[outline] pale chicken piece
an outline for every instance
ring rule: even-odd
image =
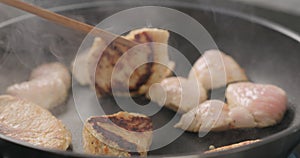
[[[171,74],[171,72],[175,65],[175,63],[169,60],[167,43],[169,38],[169,32],[165,30],[145,28],[132,31],[127,35],[123,37],[141,44],[144,43],[149,43],[140,47],[136,47],[132,49],[130,47],[115,43],[108,45],[105,40],[96,37],[93,45],[86,55],[87,59],[83,59],[85,55],[79,56],[74,63],[79,65],[73,65],[73,72],[76,79],[83,85],[84,85],[91,81],[92,87],[95,87],[98,96],[112,95],[113,91],[115,95],[125,96],[129,94],[132,95],[141,95],[146,94],[150,86],[154,83],[159,82]],[[86,64],[82,64],[83,62],[88,62],[86,69]],[[90,80],[86,79],[87,73]],[[76,68],[74,72],[74,67]]]
[[[232,107],[232,108],[223,102],[218,100],[209,100],[199,105],[193,109],[186,113],[182,115],[182,117],[179,122],[174,127],[179,128],[189,131],[194,132],[203,132],[212,130],[213,131],[222,131],[230,129],[243,128],[251,128],[256,127],[256,123],[252,115],[248,110],[243,107]]]
[[[206,101],[192,109],[188,112],[182,115],[181,119],[180,120],[174,127],[176,128],[180,128],[187,131],[196,132],[207,132],[211,130],[216,131],[231,129],[230,124],[232,121],[230,117],[228,116],[229,110],[228,105],[221,101],[217,100],[208,100],[210,101]]]
[[[70,131],[66,129],[62,122],[54,117],[49,111],[33,103],[28,101],[22,100],[12,96],[4,95],[0,97],[0,133],[9,137],[32,144],[34,145],[52,149],[66,150],[71,142],[71,135]]]
[[[253,128],[257,126],[255,119],[250,111],[246,108],[242,106],[237,106],[235,107],[231,107],[229,114],[228,114],[232,121],[231,124],[231,128]]]
[[[83,133],[83,137],[84,151],[89,154],[109,156],[127,157],[134,156],[146,156],[152,142],[152,122],[150,118],[146,116],[141,114],[124,112],[120,112],[115,114],[110,115],[90,117],[86,122],[84,126]]]
[[[194,82],[185,78],[181,77],[171,77],[165,79],[161,82],[150,87],[149,93],[147,97],[152,101],[157,102],[160,106],[165,106],[175,111],[183,112],[183,113],[187,112],[201,103],[207,99],[207,93],[205,89],[203,88],[201,83]]]
[[[89,85],[91,82],[91,78],[88,69],[88,61],[87,61],[89,53],[88,52],[84,52],[84,53],[79,54],[76,58],[72,63],[71,67],[73,76],[79,83],[81,85]],[[94,42],[94,44],[97,44],[97,42]],[[95,51],[93,50],[88,50],[91,51]],[[94,47],[93,47],[91,48],[96,48]],[[76,64],[78,65],[75,65]]]
[[[208,50],[197,60],[193,66],[192,70],[190,71],[189,78],[195,78],[195,77],[203,84],[204,88],[208,90],[209,89],[219,88],[226,85],[226,84],[238,81],[246,81],[248,80],[246,75],[244,71],[233,58],[218,50]]]
[[[59,63],[56,62],[44,64],[38,67],[33,70],[28,81],[19,84],[15,84],[7,88],[7,94],[21,98],[35,103],[47,109],[51,109],[61,104],[66,101],[71,82],[71,78],[69,73],[66,67]]]
[[[237,83],[229,85],[226,91],[226,96],[228,103],[228,107],[224,102],[212,100],[205,102],[201,104],[182,116],[181,120],[174,126],[188,131],[197,132],[206,131],[203,129],[210,129],[213,131],[225,130],[229,129],[252,128],[256,127],[261,128],[271,126],[276,124],[280,122],[284,115],[287,108],[287,99],[285,91],[278,87],[271,85],[267,85],[244,82],[245,83]],[[216,123],[212,123],[211,120],[215,120],[213,119],[217,119]],[[219,114],[221,109],[221,113],[218,118],[214,117]],[[221,105],[223,104],[223,108]]]
[[[278,87],[273,85],[263,84],[258,84],[247,82],[237,83],[229,85],[226,91],[226,96],[228,103],[231,107],[242,107],[252,115],[257,127],[265,127],[274,125],[280,122],[284,115],[287,108],[287,97],[285,91]],[[237,116],[238,120],[242,117],[246,117],[241,115],[242,116]]]

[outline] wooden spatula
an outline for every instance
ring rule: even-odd
[[[22,10],[31,13],[48,20],[72,29],[80,31],[86,33],[91,33],[96,36],[98,36],[104,39],[111,39],[115,38],[114,42],[120,44],[130,47],[137,45],[138,44],[134,42],[126,39],[122,37],[103,30],[87,24],[75,20],[61,15],[42,8],[17,0],[0,0],[0,2],[5,4]]]

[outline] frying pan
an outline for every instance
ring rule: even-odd
[[[81,3],[54,8],[53,10],[76,19],[95,25],[108,16],[119,11],[137,6],[154,5],[169,7],[184,12],[197,20],[208,30],[220,49],[232,56],[245,70],[252,81],[259,83],[267,83],[277,85],[286,90],[289,100],[288,109],[284,118],[280,124],[271,127],[260,129],[234,130],[224,132],[210,133],[201,139],[195,134],[186,132],[170,144],[160,149],[150,151],[148,156],[164,156],[211,157],[217,158],[222,157],[233,157],[258,158],[268,157],[281,158],[286,157],[300,141],[300,98],[298,97],[300,84],[300,74],[298,69],[300,65],[300,36],[280,26],[262,19],[236,11],[230,10],[214,4],[201,1],[150,1],[136,0],[108,1],[93,1],[89,3]],[[75,58],[77,50],[86,35],[72,31],[32,16],[26,15],[0,24],[0,65],[0,89],[3,94],[6,87],[14,83],[26,80],[32,68],[46,62],[59,61],[67,65]],[[66,152],[46,149],[34,146],[14,140],[0,134],[0,156],[9,157],[94,157],[82,154],[81,132],[83,124],[76,110],[73,99],[71,94],[66,104],[52,110],[53,114],[63,121],[72,132],[73,138],[72,146]],[[193,63],[199,56],[195,48],[187,41],[176,34],[171,34],[170,44],[181,52]],[[222,146],[250,139],[263,139],[260,142],[246,146],[222,152],[207,154],[203,154],[203,151],[208,149],[208,145]],[[155,126],[163,125],[174,116],[173,112],[164,108],[152,117]],[[118,111],[112,98],[101,100],[107,105],[106,112],[111,113]]]

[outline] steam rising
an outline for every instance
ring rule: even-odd
[[[26,68],[31,69],[43,63],[51,61],[59,61],[68,65],[72,59],[75,55],[83,37],[80,33],[63,27],[41,19],[42,18],[34,17],[29,19],[23,20],[3,28],[5,31],[1,34],[0,39],[1,51],[6,52],[8,49],[10,53],[15,55],[20,63]],[[6,45],[7,48],[1,46]]]

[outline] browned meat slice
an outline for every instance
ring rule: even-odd
[[[33,103],[10,96],[6,95],[0,97],[0,133],[12,138],[20,140],[35,145],[48,148],[55,149],[66,150],[71,142],[71,133],[65,127],[61,121],[57,119],[47,110]]]
[[[36,103],[36,104],[45,108],[50,109],[62,104],[67,99],[68,93],[71,83],[71,78],[70,74],[65,66],[59,63],[56,62],[44,64],[34,69],[31,74],[29,81],[24,82],[19,84],[15,84],[7,88],[7,93],[10,95],[16,96],[23,99]]]
[[[84,125],[83,136],[84,149],[86,153],[98,155],[103,155],[116,156],[127,157],[135,155],[146,156],[152,141],[152,122],[150,118],[146,116],[140,114],[123,112],[121,112],[111,115],[92,117],[89,118]]]
[[[135,30],[129,33],[125,38],[139,43],[149,43],[142,47],[131,49],[130,47],[114,43],[110,45],[106,48],[107,43],[100,38],[96,38],[93,45],[87,53],[79,56],[76,63],[81,65],[79,66],[73,65],[73,72],[76,79],[82,84],[91,84],[96,89],[98,96],[112,95],[112,87],[116,95],[128,95],[128,90],[131,95],[144,95],[152,84],[160,81],[171,74],[171,70],[170,69],[174,67],[174,63],[169,60],[168,51],[168,47],[162,44],[168,44],[169,34],[167,30],[143,28],[143,29]],[[152,42],[160,43],[160,45],[149,44]],[[95,73],[95,79],[91,78]],[[88,75],[89,79],[85,76]],[[84,64],[86,61],[88,64]],[[98,60],[101,55],[99,62]],[[114,76],[112,75],[114,71]]]

